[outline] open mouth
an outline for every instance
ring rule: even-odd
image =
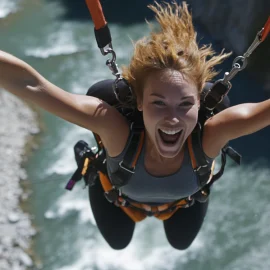
[[[159,129],[158,130],[159,134],[161,139],[164,144],[172,146],[173,145],[177,142],[180,137],[181,133],[182,135],[183,130],[181,130],[178,132],[174,134],[168,134]]]

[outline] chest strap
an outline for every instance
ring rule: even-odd
[[[202,143],[202,134],[203,132],[200,123],[197,124],[191,135],[189,136],[188,141],[189,151],[193,168],[199,182],[201,189],[197,193],[193,195],[194,199],[201,202],[205,202],[207,200],[210,193],[210,188],[212,184],[222,176],[225,168],[226,162],[226,157],[227,155],[235,162],[240,166],[241,160],[241,155],[238,153],[231,147],[227,145],[221,149],[221,167],[219,171],[215,174],[213,174],[214,169],[215,161],[209,163],[209,159],[206,156],[203,150]]]
[[[119,162],[118,170],[111,174],[111,180],[114,187],[119,188],[127,184],[129,181],[132,175],[134,174],[137,161],[141,151],[144,141],[144,129],[140,126],[136,126],[136,124],[132,123],[131,128],[129,142],[126,152],[122,161]]]
[[[128,139],[129,143],[125,154],[123,160],[119,162],[118,170],[111,174],[110,181],[112,185],[112,189],[107,190],[104,194],[106,198],[109,202],[113,202],[117,201],[119,194],[119,188],[127,184],[134,173],[137,161],[139,156],[141,152],[144,141],[144,130],[143,126],[132,123],[130,129],[130,138]]]

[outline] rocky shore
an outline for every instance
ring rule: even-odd
[[[33,261],[28,254],[31,242],[31,238],[35,235],[35,230],[31,224],[31,216],[21,210],[21,203],[27,198],[27,194],[22,188],[20,181],[27,181],[27,176],[25,170],[21,167],[26,158],[25,153],[27,144],[33,135],[39,133],[36,114],[26,104],[10,94],[0,89],[0,207],[0,270],[23,270],[33,265]]]

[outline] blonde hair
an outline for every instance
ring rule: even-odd
[[[170,4],[166,2],[162,5],[156,2],[155,5],[148,6],[155,14],[156,19],[161,29],[155,31],[150,23],[149,24],[151,31],[149,37],[145,37],[141,39],[134,44],[134,53],[129,65],[122,68],[123,72],[122,75],[128,81],[132,88],[136,98],[142,99],[143,93],[143,88],[145,80],[150,73],[156,70],[172,69],[180,72],[194,82],[200,94],[206,82],[209,81],[219,73],[214,70],[214,66],[221,63],[226,58],[230,55],[222,52],[217,56],[210,45],[203,45],[200,49],[196,40],[197,34],[194,29],[192,21],[192,17],[188,10],[189,9],[185,1],[181,7],[175,1]]]

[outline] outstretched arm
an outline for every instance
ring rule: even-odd
[[[218,155],[220,150],[228,141],[247,135],[251,134],[264,128],[270,125],[270,99],[259,103],[250,103],[242,104],[235,106],[229,108],[212,117],[206,122],[204,131],[203,140],[203,146],[206,152],[209,156],[214,157]]]
[[[19,97],[30,101],[34,103],[53,114],[75,124],[90,130],[100,135],[101,138],[110,155],[118,155],[121,151],[122,145],[117,145],[116,139],[125,144],[129,131],[129,129],[125,119],[116,109],[110,106],[105,102],[94,97],[73,94],[65,91],[51,83],[43,77],[33,68],[23,61],[7,53],[0,51],[0,88],[3,88]]]
[[[104,108],[100,102],[94,98],[90,98],[86,101],[85,96],[71,94],[54,85],[43,77],[34,69],[26,63],[19,59],[7,53],[0,51],[0,86],[6,90],[21,98],[32,102],[52,113],[71,122],[89,129],[91,129],[96,132],[95,123],[91,124],[89,120],[90,115],[94,116],[96,113],[92,110],[97,110],[96,114],[98,114],[98,105],[100,104],[100,113],[102,113],[102,108]]]

